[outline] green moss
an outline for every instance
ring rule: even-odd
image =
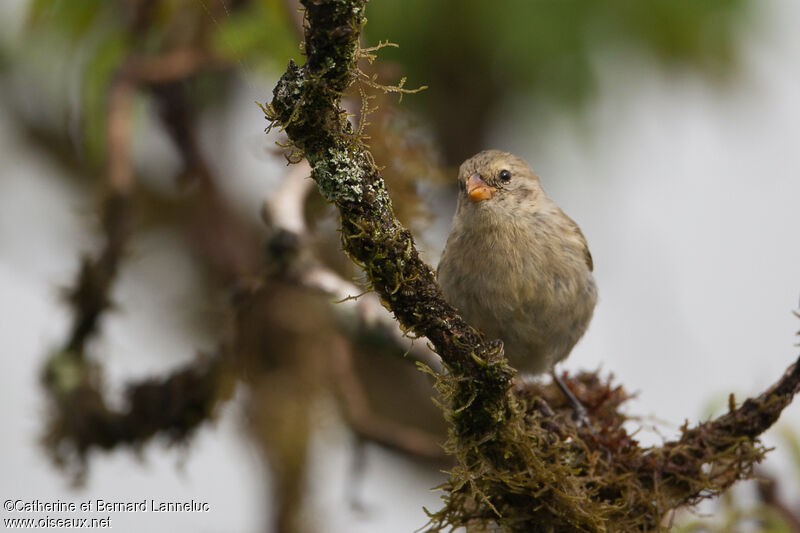
[[[660,531],[662,517],[671,509],[716,494],[737,480],[752,476],[752,466],[764,456],[765,448],[749,438],[721,436],[709,426],[703,431],[685,430],[681,438],[657,448],[641,448],[622,426],[628,418],[620,413],[620,407],[628,398],[624,390],[598,378],[594,373],[583,373],[574,380],[581,398],[591,411],[591,428],[576,427],[571,421],[572,410],[554,385],[531,385],[508,391],[506,417],[493,426],[493,433],[458,432],[459,423],[480,424],[474,390],[464,406],[465,382],[451,374],[439,377],[438,388],[443,399],[455,399],[445,403],[445,413],[453,428],[446,449],[459,460],[444,488],[445,508],[432,514],[428,531],[446,530],[470,522],[495,523],[505,531],[519,532],[571,531]],[[458,410],[446,405],[462,405]]]

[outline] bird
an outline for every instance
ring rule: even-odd
[[[577,401],[554,372],[554,364],[566,358],[587,329],[593,315],[598,295],[593,272],[593,260],[586,239],[578,225],[547,197],[538,177],[524,160],[510,153],[498,150],[485,150],[466,160],[459,168],[457,208],[449,235],[437,269],[437,278],[446,300],[455,306],[462,318],[480,330],[490,339],[500,339],[510,362],[519,372],[534,375],[549,372],[574,405]]]

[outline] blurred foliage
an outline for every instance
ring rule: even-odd
[[[432,126],[447,163],[453,165],[485,146],[494,119],[505,101],[520,100],[578,110],[589,98],[595,85],[594,61],[598,54],[609,52],[644,53],[669,64],[686,65],[720,75],[735,65],[737,32],[747,13],[748,0],[560,0],[502,0],[496,3],[479,0],[374,0],[368,7],[365,46],[389,39],[401,47],[382,52],[382,57],[399,63],[411,86],[428,85],[430,89],[406,101],[423,113],[425,123]],[[32,0],[27,35],[32,42],[47,34],[52,47],[64,43],[73,50],[76,68],[83,70],[81,114],[87,152],[95,162],[103,151],[101,130],[105,106],[103,89],[126,53],[157,54],[184,46],[200,47],[229,62],[247,76],[249,71],[278,73],[290,58],[301,59],[296,0],[116,0]],[[148,11],[146,25],[132,19],[132,13]],[[142,9],[147,3],[157,6],[153,9]]]
[[[663,60],[721,72],[731,66],[735,61],[738,24],[746,10],[747,0],[715,0],[699,2],[692,0],[503,0],[496,2],[453,0],[395,0],[371,2],[368,11],[369,23],[364,30],[369,44],[388,39],[401,45],[399,49],[387,51],[384,57],[396,60],[407,69],[410,83],[428,85],[431,89],[408,102],[420,106],[431,115],[448,161],[455,164],[484,147],[490,122],[502,103],[511,97],[520,97],[537,102],[556,103],[573,109],[586,101],[594,86],[593,60],[598,52],[611,50],[645,52]]]
[[[31,4],[22,51],[17,61],[35,61],[40,64],[24,65],[30,69],[47,69],[45,62],[52,62],[51,68],[63,68],[62,74],[68,74],[65,65],[73,65],[80,73],[79,93],[82,130],[82,150],[90,161],[99,162],[105,150],[104,139],[107,88],[111,78],[132,42],[126,30],[124,23],[114,8],[115,4],[101,0],[79,0],[72,2],[61,2],[50,0],[34,0]],[[61,81],[64,85],[56,90],[69,92],[68,81]]]
[[[34,0],[31,4],[29,22],[34,25],[47,25],[73,39],[78,39],[86,34],[92,27],[94,23],[109,14],[107,9],[113,7],[112,3],[101,0],[75,0],[71,2],[66,2],[54,0]],[[111,17],[112,21],[116,17]]]
[[[256,71],[275,72],[284,66],[289,57],[300,59],[299,39],[293,27],[286,3],[279,0],[165,0],[161,1],[143,0],[31,0],[23,38],[13,50],[3,50],[0,57],[8,56],[11,67],[19,67],[28,79],[25,83],[35,87],[25,98],[37,98],[36,78],[48,76],[40,72],[55,68],[63,69],[65,76],[56,81],[60,93],[68,94],[74,90],[80,103],[75,109],[59,110],[58,115],[65,117],[64,124],[57,125],[66,130],[71,119],[68,115],[76,112],[80,130],[80,150],[89,163],[96,166],[103,161],[105,153],[104,136],[108,88],[112,80],[125,66],[126,59],[156,57],[173,51],[188,50],[206,54],[221,63],[229,62],[229,70],[248,77]],[[205,84],[211,87],[212,99],[224,100],[226,93],[219,84]],[[69,84],[78,77],[77,88]]]
[[[259,62],[265,67],[276,72],[282,70],[289,59],[300,61],[301,57],[298,35],[293,31],[285,3],[278,0],[256,0],[248,9],[232,13],[221,21],[214,35],[214,47],[222,55],[231,59],[252,62]]]
[[[646,2],[627,0],[580,0],[556,1],[504,0],[499,2],[404,0],[376,2],[369,5],[369,24],[364,30],[370,41],[388,39],[402,44],[396,56],[422,84],[435,77],[437,66],[444,62],[456,62],[461,66],[474,65],[466,71],[480,84],[483,76],[494,78],[500,90],[534,90],[537,94],[572,100],[584,97],[591,86],[590,56],[603,46],[616,45],[643,49],[665,59],[683,61],[701,66],[726,66],[733,58],[737,19],[745,2],[741,0],[718,0],[699,2],[688,0],[659,0]]]

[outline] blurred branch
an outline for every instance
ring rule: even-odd
[[[305,38],[306,63],[301,67],[291,62],[274,90],[272,103],[265,108],[271,123],[286,130],[293,147],[307,158],[322,195],[340,209],[343,248],[365,271],[371,285],[405,329],[429,338],[444,362],[446,373],[437,377],[446,417],[452,426],[448,450],[459,460],[447,485],[446,508],[432,516],[431,530],[461,526],[472,520],[497,522],[507,531],[555,530],[588,531],[659,529],[663,515],[674,507],[716,494],[738,480],[752,476],[752,467],[766,452],[754,439],[772,424],[797,391],[800,375],[794,365],[772,389],[714,421],[686,430],[680,441],[647,450],[640,449],[617,422],[624,417],[615,413],[601,420],[593,413],[593,425],[615,420],[614,432],[601,424],[592,431],[575,427],[548,407],[540,395],[526,397],[510,387],[514,371],[507,364],[500,344],[486,343],[482,335],[463,321],[441,295],[431,268],[421,262],[410,233],[396,220],[381,174],[341,108],[341,95],[357,78],[358,36],[365,22],[365,0],[303,0],[307,19]],[[588,392],[603,388],[595,382]]]
[[[230,68],[230,63],[207,52],[196,48],[184,48],[165,53],[158,56],[136,57],[129,61],[124,73],[131,80],[140,84],[163,84],[183,80],[202,72]]]
[[[107,191],[103,206],[103,249],[96,259],[84,259],[74,288],[67,292],[74,309],[73,326],[63,349],[50,356],[43,373],[43,382],[51,397],[54,410],[44,440],[58,462],[64,464],[71,455],[82,465],[91,446],[109,449],[119,444],[141,443],[159,432],[165,432],[176,440],[184,438],[200,423],[209,418],[217,401],[230,394],[221,394],[217,387],[225,375],[220,364],[222,355],[190,364],[162,380],[148,380],[128,386],[125,410],[109,408],[102,388],[100,367],[86,360],[85,344],[96,331],[103,312],[111,307],[110,292],[132,230],[134,180],[130,153],[133,100],[138,90],[150,88],[168,110],[164,115],[164,123],[183,157],[188,172],[197,175],[203,186],[203,213],[207,224],[195,223],[205,234],[199,242],[224,242],[225,246],[209,247],[206,256],[214,258],[218,268],[229,281],[255,271],[259,265],[252,258],[252,237],[217,193],[211,175],[198,147],[190,114],[177,83],[197,74],[200,70],[220,66],[203,54],[189,49],[143,59],[131,54],[122,62],[108,88],[106,130],[107,158]],[[153,10],[154,3],[149,1],[132,3],[132,23],[137,27],[150,18],[140,12]],[[210,233],[223,234],[222,238],[210,239]]]
[[[76,480],[80,481],[83,474],[87,452],[95,447],[107,450],[123,444],[139,445],[158,433],[166,434],[172,442],[183,440],[200,424],[209,419],[218,401],[229,396],[219,392],[225,375],[220,364],[222,360],[219,355],[189,364],[162,379],[149,379],[127,386],[124,410],[109,407],[99,385],[96,369],[88,365],[80,365],[62,353],[50,359],[46,368],[54,412],[43,440],[58,465],[66,466],[72,464],[78,468]]]
[[[185,439],[195,427],[212,416],[214,405],[230,397],[232,380],[225,377],[235,369],[230,365],[250,349],[240,343],[259,345],[263,342],[236,328],[230,340],[222,344],[219,354],[211,359],[190,364],[166,377],[128,385],[123,409],[110,408],[102,388],[100,367],[84,360],[84,342],[95,331],[102,312],[110,306],[109,294],[131,226],[133,179],[130,156],[132,103],[137,92],[151,94],[157,103],[163,127],[173,141],[184,163],[178,180],[198,185],[184,201],[192,207],[191,231],[201,256],[227,285],[245,292],[233,303],[246,318],[252,295],[261,291],[251,278],[263,263],[257,253],[257,235],[237,215],[217,189],[216,180],[197,140],[195,116],[188,104],[184,83],[201,72],[226,66],[197,50],[187,49],[142,58],[133,54],[120,66],[109,87],[107,130],[109,196],[104,206],[106,246],[97,261],[87,262],[72,297],[77,307],[87,307],[76,312],[77,325],[66,350],[52,355],[43,374],[55,408],[44,440],[56,459],[63,464],[72,456],[82,465],[91,447],[110,449],[121,444],[141,444],[161,431],[176,440]],[[354,430],[373,441],[425,458],[443,455],[435,440],[422,432],[377,418],[369,410],[357,377],[341,369],[336,375],[343,376],[351,391],[339,388],[348,420],[352,421]],[[297,167],[274,196],[269,212],[275,213],[271,231],[293,231],[298,239],[308,240],[304,219],[303,206],[311,181],[305,179],[311,169]],[[412,345],[374,298],[332,306],[345,320],[359,322],[359,327],[390,331],[394,340],[406,350]],[[316,262],[304,271],[303,286],[331,294],[360,292],[332,271]],[[157,415],[152,412],[157,401],[166,409]],[[261,359],[271,359],[272,353],[259,353]],[[279,259],[279,252],[271,255],[270,261]],[[267,337],[265,330],[256,337]],[[435,366],[435,355],[428,363]]]
[[[105,238],[104,248],[96,259],[83,258],[79,276],[74,288],[68,291],[68,298],[75,308],[74,324],[64,349],[80,358],[87,340],[96,329],[100,316],[111,304],[108,293],[118,270],[118,265],[132,230],[132,196],[134,181],[130,154],[133,99],[140,85],[173,83],[195,75],[202,70],[224,66],[224,62],[215,59],[199,49],[187,48],[164,53],[160,56],[140,57],[131,52],[114,75],[108,90],[106,127],[107,151],[106,159],[108,188],[103,207],[103,230]],[[180,123],[185,125],[181,131],[173,136],[188,165],[200,170],[205,177],[208,167],[201,161],[187,113],[174,122],[166,121],[167,125]],[[129,5],[132,30],[141,31],[150,19],[156,3],[152,0],[132,1]]]
[[[399,328],[374,295],[368,294],[354,297],[361,292],[355,284],[348,282],[331,269],[315,260],[307,248],[311,239],[305,220],[304,207],[307,194],[312,190],[313,182],[309,176],[311,169],[304,159],[291,168],[276,191],[263,203],[262,216],[272,235],[272,239],[293,243],[297,248],[294,254],[295,258],[289,267],[302,286],[318,290],[338,300],[331,303],[331,310],[346,331],[366,331],[386,338],[415,360],[437,369],[441,367],[438,357],[422,342],[413,343]],[[380,417],[373,413],[367,395],[353,366],[351,347],[336,338],[331,349],[331,380],[341,401],[345,416],[351,429],[364,439],[418,458],[434,461],[442,461],[445,455],[436,437],[414,428]]]
[[[413,339],[405,334],[373,293],[365,293],[353,283],[344,279],[334,271],[312,258],[305,252],[301,252],[302,260],[297,262],[294,268],[298,269],[298,278],[303,285],[318,289],[337,300],[331,308],[348,330],[359,330],[375,334],[392,342],[410,359],[424,364],[437,371],[441,371],[441,360],[428,346],[427,339]],[[304,208],[306,197],[312,190],[314,181],[310,179],[311,169],[305,159],[292,168],[284,178],[279,187],[264,203],[261,216],[274,233],[279,232],[282,239],[289,239],[302,249],[308,246],[310,237],[305,219]]]
[[[217,185],[218,178],[214,175],[198,142],[195,115],[190,108],[184,85],[177,81],[150,88],[158,103],[162,125],[174,143],[184,163],[184,169],[178,181],[195,183],[199,186],[193,197],[190,227],[194,245],[226,286],[239,284],[259,271],[263,262],[257,247],[260,238],[255,229],[241,218],[227,199],[221,194]]]
[[[131,195],[133,184],[130,156],[130,130],[133,88],[123,77],[115,77],[109,91],[107,133],[108,145],[107,178],[108,189],[103,206],[103,219],[104,247],[96,259],[83,258],[76,286],[67,293],[68,298],[75,309],[73,325],[64,349],[82,359],[85,343],[96,329],[100,316],[111,304],[109,294],[111,286],[118,270],[119,262],[132,230],[132,216]]]
[[[757,486],[760,499],[765,505],[775,510],[788,525],[791,531],[800,532],[800,516],[797,509],[793,508],[781,499],[778,489],[777,483],[774,478],[766,476],[763,472],[759,472],[759,478]]]
[[[332,367],[333,382],[344,407],[345,415],[352,430],[361,437],[385,447],[417,458],[442,463],[447,457],[437,437],[424,431],[380,417],[373,413],[366,393],[354,369],[351,350],[342,342],[337,342],[330,351]]]
[[[117,195],[129,195],[133,186],[133,176],[130,155],[131,119],[134,88],[130,80],[120,73],[115,77],[109,90],[107,128],[108,150],[107,162],[108,168],[108,180],[110,188]]]

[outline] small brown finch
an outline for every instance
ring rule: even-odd
[[[585,238],[577,224],[546,196],[537,177],[522,159],[506,152],[491,150],[479,153],[461,164],[458,177],[458,204],[451,231],[438,268],[438,279],[445,296],[457,308],[464,319],[481,330],[491,339],[501,339],[511,364],[521,371],[535,374],[551,370],[556,363],[566,357],[587,329],[597,300],[597,288],[592,274],[593,261]]]

